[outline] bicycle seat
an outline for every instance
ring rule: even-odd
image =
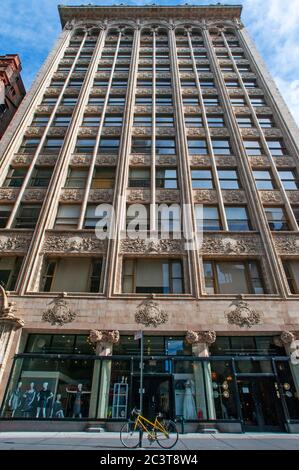
[[[136,408],[133,408],[132,412],[131,410],[131,415],[139,416],[137,415],[141,414],[141,410],[140,410],[135,407]]]

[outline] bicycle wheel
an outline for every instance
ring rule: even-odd
[[[158,443],[160,447],[168,449],[174,447],[178,440],[179,435],[176,426],[174,422],[170,420],[166,420],[162,422],[161,423],[161,424],[164,428],[166,432],[165,433],[159,430],[155,430],[155,434],[156,440]]]
[[[135,422],[128,422],[123,425],[120,431],[120,439],[123,445],[127,448],[135,448],[139,445],[140,439],[140,431],[138,427],[134,430],[135,424]]]

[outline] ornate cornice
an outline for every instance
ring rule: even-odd
[[[273,233],[273,236],[276,249],[278,253],[278,254],[283,255],[289,255],[287,254],[298,255],[299,253],[299,235],[296,233],[284,233],[277,234],[279,233]]]

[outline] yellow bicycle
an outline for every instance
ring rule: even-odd
[[[143,432],[145,432],[150,443],[157,442],[160,447],[167,449],[174,447],[178,440],[178,432],[175,423],[172,421],[163,419],[161,414],[158,414],[154,422],[152,422],[140,414],[140,410],[134,408],[131,415],[135,416],[135,420],[125,423],[121,429],[120,434],[120,439],[123,445],[127,448],[136,448],[142,444]]]

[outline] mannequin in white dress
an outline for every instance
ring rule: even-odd
[[[194,386],[192,381],[191,380],[187,380],[185,384],[185,390],[183,402],[183,413],[184,419],[189,420],[195,420],[197,419],[197,415],[195,402],[194,397]]]

